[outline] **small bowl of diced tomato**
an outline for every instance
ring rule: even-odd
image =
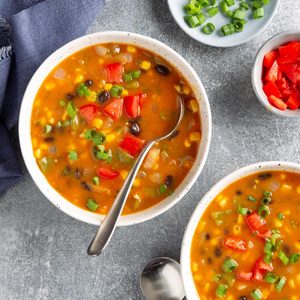
[[[270,111],[279,115],[289,117],[300,117],[300,35],[300,31],[286,31],[275,36],[268,40],[260,49],[257,54],[252,71],[252,83],[255,93],[262,104]]]

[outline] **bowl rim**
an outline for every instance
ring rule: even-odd
[[[269,48],[269,47],[272,42],[277,42],[274,44],[279,44],[275,48],[289,41],[283,41],[281,40],[287,38],[290,36],[295,35],[299,35],[299,41],[300,39],[300,30],[294,30],[289,30],[281,32],[273,36],[266,40],[258,50],[255,57],[252,67],[251,74],[251,80],[253,89],[258,99],[263,106],[269,111],[273,113],[284,117],[295,118],[300,117],[300,110],[288,110],[282,111],[271,105],[268,101],[267,97],[260,86],[259,82],[262,84],[261,78],[260,80],[257,75],[260,74],[260,79],[261,77],[263,68],[262,65],[263,58],[266,53],[275,47]]]
[[[212,42],[205,42],[195,36],[191,35],[186,26],[186,28],[182,26],[181,25],[177,19],[177,15],[175,15],[173,9],[171,8],[172,2],[172,0],[167,0],[168,4],[169,11],[170,11],[172,16],[179,28],[189,36],[196,41],[209,46],[219,48],[230,48],[242,45],[250,41],[266,29],[266,28],[272,21],[278,10],[279,4],[280,4],[280,0],[276,1],[274,9],[270,15],[268,21],[262,26],[254,34],[247,37],[240,42],[238,41],[229,45],[225,44],[217,45]]]
[[[33,103],[36,95],[42,83],[53,67],[58,65],[61,61],[80,50],[93,45],[112,42],[133,44],[165,58],[172,66],[178,70],[178,64],[181,68],[179,71],[188,81],[195,93],[195,97],[198,102],[200,108],[199,113],[202,132],[202,137],[194,164],[184,179],[171,196],[169,196],[157,204],[151,207],[136,213],[120,216],[117,226],[126,226],[135,224],[149,220],[165,212],[177,203],[190,189],[198,177],[203,168],[207,158],[211,139],[212,124],[210,107],[207,95],[204,87],[200,79],[197,74],[187,61],[173,49],[161,42],[153,38],[134,33],[122,31],[103,31],[85,35],[69,42],[58,49],[49,56],[46,59],[35,72],[28,84],[23,97],[20,110],[18,127],[21,152],[26,166],[34,182],[47,199],[66,214],[74,218],[83,222],[99,226],[105,215],[97,214],[87,211],[76,206],[67,200],[54,189],[47,181],[45,177],[39,168],[33,154],[30,132],[30,122]]]
[[[266,161],[245,166],[234,171],[225,176],[212,186],[210,190],[206,193],[197,205],[190,218],[185,230],[182,242],[180,259],[181,273],[187,299],[201,299],[197,291],[194,281],[190,265],[190,261],[191,243],[197,226],[204,212],[217,195],[224,190],[227,186],[241,178],[263,171],[288,171],[298,173],[300,174],[300,164],[283,161]]]

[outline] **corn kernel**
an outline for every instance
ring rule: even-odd
[[[75,77],[74,84],[82,83],[81,82],[83,81],[84,77],[82,75],[78,75]]]
[[[294,279],[290,279],[288,283],[290,288],[295,288],[296,287]]]
[[[128,47],[127,45],[127,51],[130,53],[135,53],[136,52],[136,48],[133,46],[129,45]]]
[[[109,133],[106,137],[106,141],[109,143],[115,140],[116,139],[116,135],[112,133],[110,135]]]
[[[55,121],[56,120],[52,117],[49,121],[49,124],[54,125]]]
[[[241,227],[239,225],[235,225],[233,228],[233,232],[236,236],[237,235],[241,233]]]
[[[37,149],[34,151],[34,155],[38,160],[41,156],[41,149],[37,148],[39,149]]]
[[[123,90],[121,94],[123,96],[128,96],[129,93],[128,90],[124,89]]]
[[[48,91],[49,91],[55,88],[56,85],[55,84],[53,81],[49,81],[44,84],[44,88]]]
[[[100,129],[101,128],[103,123],[102,119],[98,118],[95,118],[93,121],[92,125],[94,125],[92,126],[98,129]]]
[[[188,104],[188,108],[194,113],[198,112],[198,103],[195,99],[191,99]]]
[[[242,215],[238,215],[238,224],[242,224],[244,221],[244,219]]]
[[[206,223],[207,222],[203,221],[201,222],[200,222],[197,229],[200,231],[202,231],[204,228],[206,224]]]
[[[44,116],[40,118],[40,124],[41,126],[45,126],[47,121],[46,122],[46,118]]]
[[[182,90],[183,94],[188,95],[190,94],[190,88],[186,85],[185,84],[182,88]]]
[[[226,196],[224,199],[223,197],[223,199],[219,201],[219,204],[222,208],[226,206],[228,199]]]
[[[87,98],[88,101],[91,102],[96,102],[97,94],[95,91],[91,91],[89,96]]]
[[[113,85],[109,83],[105,83],[107,84],[104,84],[104,89],[107,91],[111,89]]]
[[[211,243],[210,241],[211,245],[215,246],[218,245],[218,240],[216,239],[211,239]]]
[[[133,183],[134,188],[135,187],[139,187],[141,183],[140,181],[141,180],[136,178]]]
[[[50,111],[48,111],[46,115],[48,119],[52,118],[52,112]]]
[[[194,280],[197,281],[201,281],[202,280],[202,276],[198,274],[194,275]]]
[[[234,300],[234,297],[232,295],[228,295],[227,300]]]
[[[140,68],[147,71],[148,70],[151,68],[151,62],[149,61],[145,61],[145,60],[140,63]]]
[[[198,264],[195,262],[193,262],[192,265],[192,270],[193,272],[197,272],[199,268],[198,269]]]
[[[125,180],[128,174],[128,171],[124,170],[121,170],[120,172],[120,176],[121,176],[123,180]]]
[[[191,134],[190,132],[189,138],[191,142],[198,141],[200,141],[201,137],[201,136],[200,132],[192,132]]]
[[[286,216],[289,216],[291,213],[292,212],[288,209],[287,209],[282,213]]]
[[[274,221],[274,226],[277,228],[279,228],[283,226],[282,222],[277,218],[275,218]]]
[[[207,292],[209,291],[210,287],[210,283],[206,283],[204,287],[204,291]]]
[[[292,186],[291,186],[287,184],[283,184],[281,187],[281,190],[284,192],[288,192],[292,191]]]
[[[156,165],[155,163],[152,169],[154,170],[157,170],[159,166],[157,162]]]
[[[300,187],[299,185],[296,189],[296,191],[299,195],[300,193]]]
[[[40,146],[40,149],[44,150],[48,150],[48,145],[46,143],[42,143]]]
[[[295,245],[295,246],[299,251],[300,249],[300,242],[296,242]]]
[[[190,141],[187,139],[185,139],[184,144],[185,147],[189,148],[191,145]]]
[[[287,179],[286,178],[286,174],[282,173],[281,175],[280,173],[280,178],[283,180]]]
[[[297,274],[295,278],[298,285],[300,285],[300,274]]]
[[[298,298],[295,294],[294,296],[292,296],[291,300],[298,300]]]

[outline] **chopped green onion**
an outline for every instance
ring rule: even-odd
[[[92,183],[95,185],[99,185],[100,181],[100,178],[98,176],[94,176],[92,179]]]
[[[245,22],[242,22],[245,20],[234,20],[234,24],[233,22],[235,28],[235,32],[242,32],[244,30]]]
[[[83,96],[90,96],[90,91],[87,86],[83,83],[82,83],[77,87],[76,92],[78,95],[78,96],[82,97]]]
[[[59,105],[63,107],[67,104],[65,102],[62,98],[60,101],[59,99]]]
[[[141,72],[140,70],[135,70],[137,71],[132,71],[131,74],[133,79],[137,79],[140,78]]]
[[[167,186],[165,184],[161,184],[159,187],[159,193],[162,194],[166,193],[167,189]]]
[[[282,213],[278,213],[277,217],[278,217],[279,220],[283,220],[284,218],[284,214]]]
[[[262,205],[264,206],[260,206],[258,209],[258,214],[263,218],[264,218],[269,215],[270,215],[270,208],[268,206]]]
[[[225,0],[228,6],[232,6],[236,3],[235,2],[234,0]]]
[[[222,13],[226,14],[229,10],[229,8],[226,2],[225,1],[221,1],[220,4],[221,9]]]
[[[97,130],[87,129],[84,134],[84,137],[89,140],[90,140],[96,145],[101,145],[105,140],[105,136],[100,132],[95,131]]]
[[[70,150],[68,156],[71,161],[74,161],[78,159],[78,155],[76,151],[75,150],[71,150],[71,152]]]
[[[202,8],[203,6],[203,8],[209,6],[210,4],[208,0],[198,0],[198,1]]]
[[[238,264],[235,260],[231,259],[226,259],[228,260],[225,260],[222,266],[222,270],[227,273],[233,272],[238,266]]]
[[[184,6],[184,9],[186,13],[191,14],[195,14],[199,13],[201,9],[201,4],[200,6],[198,2],[193,2],[195,3],[191,3]]]
[[[272,263],[273,253],[271,254],[266,254],[264,257],[264,261],[265,263],[270,265]]]
[[[238,214],[243,215],[244,216],[248,214],[249,210],[248,208],[239,207],[238,210]]]
[[[280,277],[280,278],[278,282],[275,287],[276,291],[281,292],[286,282],[286,278],[284,277]]]
[[[240,8],[245,9],[243,10],[248,10],[249,8],[249,4],[245,2],[241,2],[240,4]]]
[[[216,0],[209,0],[209,4],[212,6],[214,6],[216,4]]]
[[[201,13],[197,15],[198,21],[199,21],[199,25],[202,25],[206,20],[206,19],[203,13]]]
[[[135,89],[139,87],[139,82],[135,80],[133,80],[125,86],[127,87],[125,88],[130,89]]]
[[[92,211],[96,211],[97,210],[99,206],[95,200],[91,198],[87,199],[86,205],[88,209]]]
[[[269,272],[265,274],[264,280],[268,283],[269,283],[273,284],[277,282],[278,278],[278,276],[276,274]]]
[[[233,285],[235,281],[235,276],[232,274],[228,273],[224,273],[223,275],[222,273],[222,278],[229,286],[229,287],[233,286]]]
[[[244,10],[242,10],[238,9],[234,11],[233,18],[240,20],[243,20],[244,19],[246,14]]]
[[[217,6],[216,7],[212,7],[207,10],[207,12],[210,18],[211,17],[212,17],[216,15],[217,13],[218,15],[219,10]]]
[[[228,18],[232,18],[233,16],[233,11],[228,10],[226,13],[226,15]],[[228,23],[227,25],[229,25]],[[226,26],[225,24],[224,26]]]
[[[213,278],[212,280],[217,283],[220,282],[220,281],[222,277],[222,275],[220,274],[215,274],[214,273]]]
[[[132,80],[132,74],[130,73],[127,73],[123,74],[123,79],[126,83],[127,82]]]
[[[218,298],[222,298],[225,297],[228,289],[229,288],[228,285],[224,284],[219,284],[216,290],[216,295]]]
[[[261,1],[260,0],[258,1],[253,1],[252,4],[252,8],[255,9],[262,7],[262,5],[263,5]]]
[[[289,263],[292,264],[293,264],[297,263],[300,259],[300,253],[295,253],[297,254],[292,254],[289,259]]]
[[[214,32],[215,28],[215,26],[211,23],[207,23],[202,29],[202,31],[206,34],[212,34]]]
[[[255,290],[250,293],[252,294],[250,294],[253,300],[261,300],[263,297],[262,293],[258,288],[256,289]]]
[[[279,259],[285,264],[283,265],[287,265],[289,263],[289,259],[283,251],[280,251],[278,254]]]
[[[247,200],[251,201],[252,202],[256,202],[256,200],[253,196],[249,195],[247,198]]]
[[[262,18],[264,15],[264,8],[262,7],[255,9],[253,13],[253,18],[255,19]]]
[[[75,106],[73,102],[68,102],[68,103],[66,107],[67,114],[72,118],[74,118],[75,117],[77,112],[77,108]]]
[[[121,86],[117,85],[113,85],[111,89],[110,90],[110,94],[114,97],[119,97],[121,94],[124,88]]]
[[[50,133],[52,129],[52,126],[48,124],[46,125],[45,125],[43,129],[43,133],[46,134]]]
[[[267,240],[265,245],[264,248],[264,252],[267,254],[273,254],[273,246],[270,240]]]
[[[53,163],[53,161],[51,157],[46,157],[48,156],[41,158],[43,159],[38,160],[38,164],[41,169],[43,173],[45,173]]]

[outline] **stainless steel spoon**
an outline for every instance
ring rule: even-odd
[[[117,221],[122,211],[131,188],[134,180],[143,161],[149,151],[154,144],[158,142],[168,138],[172,136],[178,127],[181,121],[184,114],[184,107],[183,100],[178,96],[178,104],[179,112],[177,121],[173,129],[168,133],[161,137],[159,137],[148,142],[144,147],[134,164],[116,198],[115,199],[111,208],[101,224],[94,238],[90,244],[87,251],[88,255],[95,256],[99,255],[104,249],[108,243],[115,229]]]
[[[140,280],[141,289],[144,295],[147,300],[182,300],[185,296],[185,294],[180,271],[180,266],[177,262],[172,259],[166,257],[162,257],[153,259],[145,266],[142,272]]]

